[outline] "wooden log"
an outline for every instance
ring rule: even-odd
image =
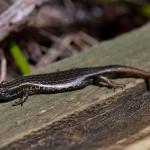
[[[71,149],[135,149],[143,145],[142,149],[145,150],[149,148],[150,138],[150,93],[146,91],[145,87],[141,79],[136,80],[134,79],[117,79],[116,82],[126,84],[125,90],[118,89],[114,92],[113,90],[103,87],[101,88],[93,86],[89,86],[86,88],[81,90],[63,93],[48,95],[39,95],[31,96],[25,104],[21,107],[12,107],[11,102],[0,105],[0,148],[4,149]],[[50,65],[37,71],[36,73],[53,72],[51,71],[63,70],[71,68],[97,66],[115,64],[122,64],[137,67],[145,70],[150,71],[150,24],[147,25],[130,33],[125,34],[112,40],[101,43],[95,47],[83,53],[78,54],[72,57]]]

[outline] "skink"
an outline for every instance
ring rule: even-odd
[[[35,75],[25,76],[17,78],[13,80],[7,81],[2,82],[0,85],[0,103],[11,101],[17,98],[20,98],[20,100],[15,102],[12,106],[21,105],[26,101],[29,96],[39,94],[50,94],[55,93],[66,92],[81,89],[89,85],[95,85],[99,87],[100,83],[105,83],[106,86],[113,88],[121,87],[121,88],[125,85],[120,84],[116,84],[110,79],[123,78],[140,78],[144,79],[146,84],[147,90],[149,90],[149,86],[150,72],[148,72],[132,67],[121,65],[112,65],[110,66],[93,67],[85,68],[77,68],[64,71],[60,71],[52,73]]]

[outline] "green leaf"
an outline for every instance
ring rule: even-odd
[[[19,46],[15,41],[11,41],[11,45],[9,50],[11,54],[14,59],[16,64],[19,68],[22,74],[24,75],[30,73],[31,73],[32,69],[31,69],[29,64],[21,50]]]

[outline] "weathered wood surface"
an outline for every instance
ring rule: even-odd
[[[67,93],[63,93],[52,95],[39,95],[30,97],[23,107],[12,107],[10,103],[0,105],[0,147],[4,149],[50,149],[96,149],[140,149],[141,145],[143,150],[150,149],[150,93],[145,91],[145,87],[141,80],[134,80],[128,79],[120,80],[120,79],[115,82],[128,84],[124,90],[119,89],[115,91],[105,88],[106,87],[101,88],[93,86],[90,86],[84,89]],[[125,64],[141,68],[150,71],[150,24],[145,26],[145,27],[119,37],[113,40],[107,42],[101,43],[94,48],[73,57],[51,65],[42,69],[38,72],[49,72],[58,70],[62,70],[74,67],[83,67],[104,65],[111,64]]]

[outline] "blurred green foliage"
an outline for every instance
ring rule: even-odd
[[[146,4],[142,6],[139,8],[140,13],[146,17],[150,18],[150,4]]]
[[[132,10],[137,12],[139,14],[146,17],[150,18],[150,2],[144,2],[136,0],[98,0],[99,2],[103,4],[107,4],[109,5],[115,3],[115,4],[119,3],[117,4],[122,4],[128,7],[129,7],[130,10],[132,11]]]
[[[16,64],[19,68],[21,73],[24,75],[30,73],[32,71],[29,64],[21,50],[19,46],[15,41],[11,41],[10,48],[11,49],[9,49],[11,54],[14,59]]]

